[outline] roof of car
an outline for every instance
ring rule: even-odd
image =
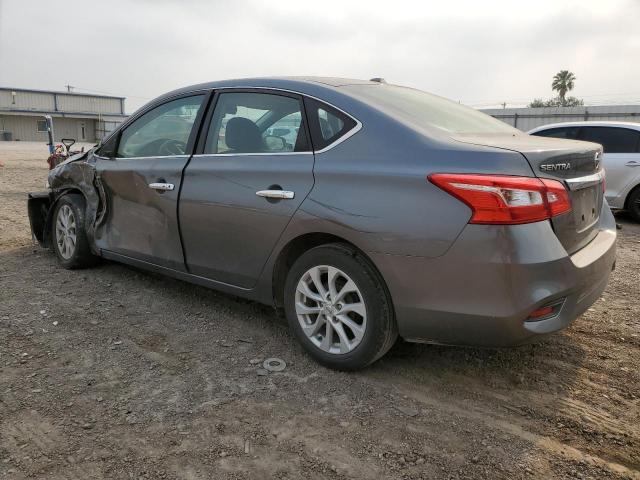
[[[202,90],[221,88],[271,88],[291,91],[312,96],[330,92],[339,93],[343,95],[350,96],[346,91],[340,89],[340,87],[351,85],[373,86],[381,85],[381,82],[358,79],[353,79],[333,77],[307,76],[291,76],[289,77],[284,76],[280,77],[265,77],[243,78],[215,81],[192,85],[184,87],[168,92],[153,100],[151,103],[177,95]]]
[[[554,128],[565,127],[593,126],[606,127],[631,128],[631,129],[640,130],[640,123],[616,121],[576,121],[572,122],[565,122],[549,124],[533,128],[529,132],[529,133],[542,131]]]
[[[306,85],[309,84],[321,84],[333,87],[338,87],[347,85],[374,84],[380,83],[367,80],[335,77],[307,76],[275,76],[273,77],[263,77],[243,78],[214,81],[199,85],[199,87],[209,86],[212,87],[231,87],[240,84],[244,86],[252,85],[258,87],[267,84],[271,85],[280,83]]]

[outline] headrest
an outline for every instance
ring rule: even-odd
[[[262,140],[258,126],[249,119],[241,117],[234,117],[227,122],[225,134],[225,140],[227,147],[237,152],[245,153],[262,152]]]

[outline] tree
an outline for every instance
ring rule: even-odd
[[[572,96],[566,97],[563,101],[559,96],[548,100],[544,100],[539,98],[532,101],[528,106],[530,108],[555,107],[566,107],[583,106],[584,104],[583,100]]]
[[[538,99],[534,99],[528,106],[530,108],[539,108],[547,106],[545,101],[543,99],[537,98]]]
[[[571,72],[567,70],[562,70],[553,77],[552,90],[558,91],[559,96],[546,100],[539,98],[534,99],[528,106],[530,108],[555,107],[566,107],[583,106],[584,104],[583,100],[572,96],[567,97],[566,94],[574,88],[574,83],[576,79],[575,75]]]
[[[561,106],[566,106],[566,101],[565,97],[567,92],[573,89],[576,78],[574,74],[567,70],[562,70],[553,77],[552,90],[558,91]]]
[[[563,106],[571,107],[576,106],[582,106],[585,104],[584,103],[583,99],[576,98],[576,97],[571,96],[566,98]]]

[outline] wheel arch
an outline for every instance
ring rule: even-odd
[[[325,244],[338,243],[346,245],[352,249],[355,253],[365,259],[373,268],[387,293],[390,302],[393,310],[393,302],[388,287],[384,278],[378,268],[369,256],[360,248],[352,242],[338,235],[324,232],[312,232],[302,234],[288,241],[278,254],[272,270],[272,290],[273,302],[277,309],[284,307],[284,287],[289,270],[297,259],[308,250]]]
[[[640,183],[631,188],[625,199],[624,208],[634,220],[640,222],[640,208],[632,208],[631,203],[632,197],[640,195]]]
[[[624,208],[627,209],[629,208],[629,203],[632,196],[634,194],[639,190],[640,190],[640,183],[637,184],[631,188],[626,196],[624,204]]]
[[[48,247],[52,246],[52,236],[53,216],[60,199],[67,195],[74,194],[79,194],[85,203],[85,207],[86,209],[87,200],[86,196],[79,188],[73,187],[69,187],[57,192],[54,199],[51,203],[47,215],[43,231],[43,246]]]

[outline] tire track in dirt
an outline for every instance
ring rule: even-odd
[[[490,429],[497,429],[526,441],[547,452],[567,459],[593,464],[617,474],[636,480],[640,480],[640,469],[623,465],[588,453],[553,438],[532,432],[529,427],[531,422],[518,421],[512,416],[506,417],[494,410],[483,407],[491,402],[484,403],[453,400],[450,396],[446,399],[438,399],[433,391],[423,391],[418,388],[415,383],[408,382],[403,379],[395,378],[394,383],[399,393],[419,403],[440,411],[445,411]],[[604,414],[600,416],[587,407],[582,409],[594,418],[599,417],[608,421],[610,428],[617,431],[618,425]],[[386,380],[383,375],[375,380],[381,387]],[[565,400],[567,405],[578,405],[577,401]]]

